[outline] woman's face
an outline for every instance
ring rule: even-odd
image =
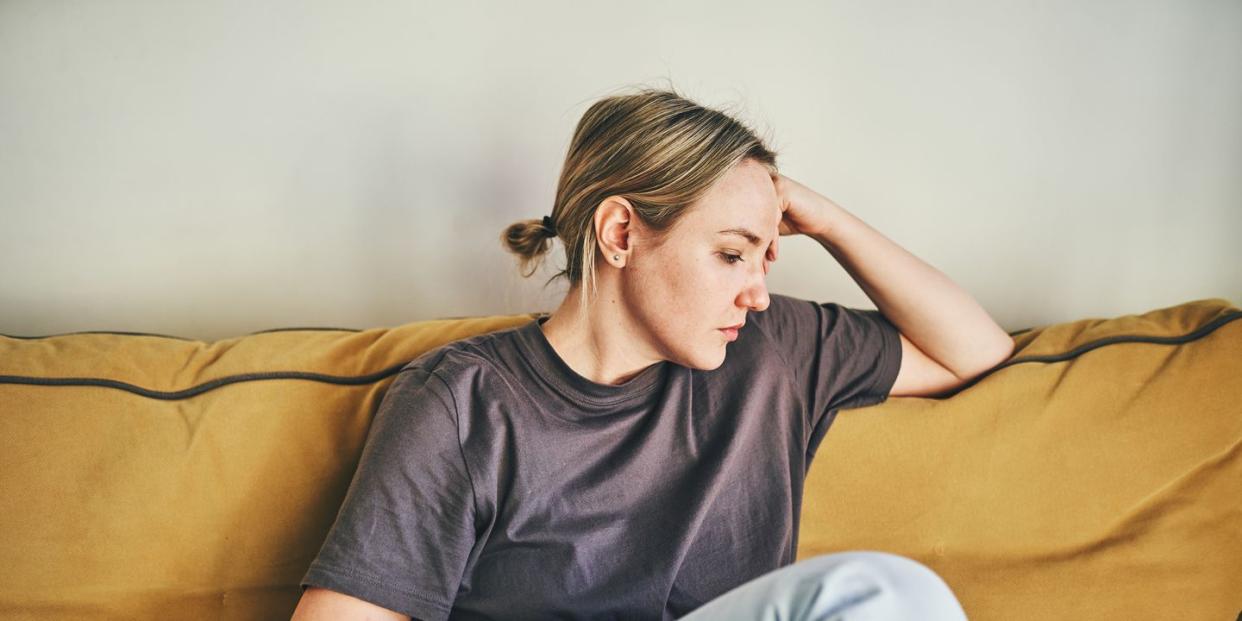
[[[731,336],[721,329],[746,322],[748,311],[762,312],[770,304],[765,279],[771,262],[777,258],[778,228],[782,215],[778,195],[766,168],[748,158],[737,165],[673,225],[663,246],[636,245],[621,283],[624,297],[638,321],[647,328],[654,347],[663,358],[691,368],[710,370],[722,365]]]

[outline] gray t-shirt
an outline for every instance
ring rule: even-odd
[[[772,294],[766,311],[750,314],[719,368],[708,372],[660,361],[621,385],[598,384],[575,373],[546,341],[538,321],[453,342],[419,356],[400,371],[380,403],[348,493],[323,546],[301,582],[341,592],[420,619],[674,619],[739,585],[795,561],[803,482],[813,454],[838,411],[885,401],[902,362],[898,331],[881,313]]]

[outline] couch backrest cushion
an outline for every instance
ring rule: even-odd
[[[971,619],[1234,619],[1242,609],[1242,312],[1224,299],[1205,299],[1135,315],[1074,321],[1018,333],[1012,358],[947,399],[893,398],[878,406],[840,412],[808,473],[798,558],[844,550],[874,549],[910,556],[935,569],[956,592]]]
[[[1226,618],[1242,574],[1242,506],[1237,503],[1242,477],[1242,311],[1218,298],[1123,317],[1076,321],[1022,332],[1012,359],[948,399],[892,398],[878,406],[842,411],[817,453],[805,490],[799,557],[851,549],[885,550],[920,559],[948,580],[972,619],[1077,618]],[[0,616],[23,619],[98,618],[287,619],[301,594],[298,583],[323,541],[350,483],[373,415],[394,373],[417,355],[450,341],[531,321],[534,314],[425,321],[366,331],[280,330],[209,343],[157,336],[82,333],[31,339],[0,337],[0,609]]]
[[[319,549],[349,486],[372,416],[397,370],[415,357],[446,342],[531,321],[536,314],[423,321],[373,330],[278,330],[213,342],[128,334],[80,333],[40,338],[0,338],[0,586],[0,617],[28,619],[78,618],[287,619],[301,594],[298,582]]]

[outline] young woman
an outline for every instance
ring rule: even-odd
[[[307,589],[293,618],[427,619],[964,619],[964,613],[948,586],[933,571],[911,559],[874,550],[825,555],[795,563],[804,475],[837,410],[882,402],[891,394],[932,394],[955,388],[1007,358],[1013,342],[971,298],[945,278],[828,200],[777,172],[774,154],[741,122],[669,91],[646,89],[597,101],[584,113],[571,140],[551,215],[510,225],[501,237],[530,273],[554,236],[565,243],[569,292],[554,313],[522,326],[453,342],[412,360],[392,382],[376,415],[354,479],[328,538],[301,583]],[[854,276],[879,310],[860,310],[768,293],[764,278],[779,254],[780,235],[814,236]]]

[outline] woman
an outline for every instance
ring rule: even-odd
[[[510,225],[501,238],[528,269],[558,237],[566,247],[569,292],[554,313],[522,326],[456,341],[421,356],[401,370],[383,399],[340,514],[301,584],[309,587],[293,617],[427,619],[628,618],[651,619],[962,619],[963,612],[946,584],[927,567],[894,554],[864,551],[821,556],[795,563],[803,480],[815,450],[839,409],[879,403],[890,394],[930,394],[955,387],[1008,357],[1013,343],[962,290],[824,198],[778,173],[774,154],[742,123],[670,91],[650,90],[599,100],[587,110],[573,135],[551,215]],[[855,277],[880,308],[869,312],[768,293],[764,282],[784,234],[815,236]],[[909,332],[935,359],[925,355],[901,333]]]

